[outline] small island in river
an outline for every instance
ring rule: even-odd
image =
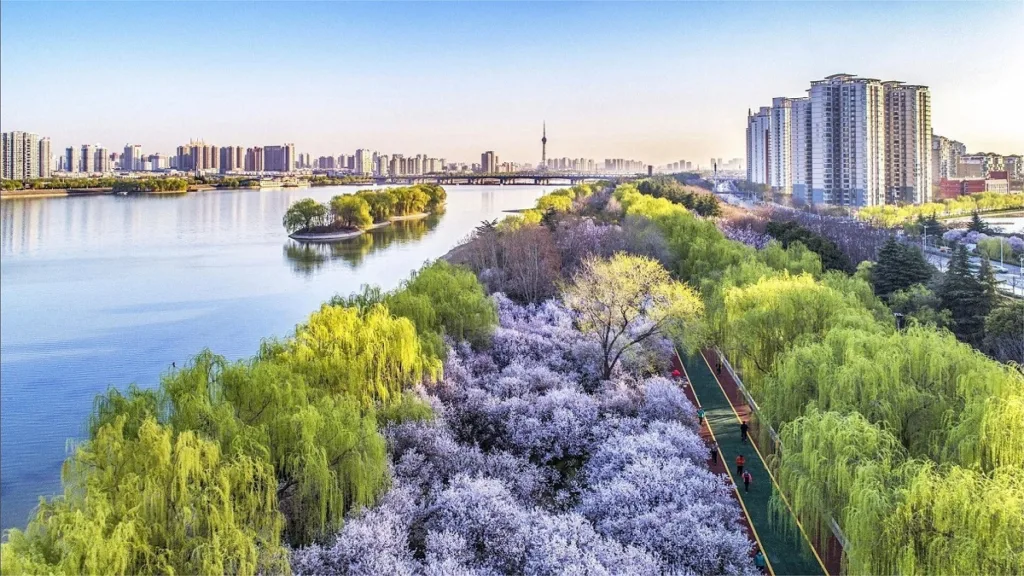
[[[341,241],[359,236],[367,230],[388,225],[393,221],[421,219],[444,209],[446,190],[437,184],[419,184],[413,186],[389,188],[381,190],[362,190],[355,193],[335,196],[326,205],[308,197],[298,201],[289,207],[283,219],[283,225],[295,241],[320,243]]]

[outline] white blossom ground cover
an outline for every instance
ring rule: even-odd
[[[668,367],[650,364],[653,357],[668,358],[666,342],[657,342],[629,357],[611,381],[599,382],[597,347],[574,329],[569,313],[556,301],[528,307],[519,306],[496,294],[500,320],[490,349],[479,353],[464,345],[451,347],[442,382],[423,392],[435,409],[434,421],[409,422],[387,428],[393,476],[392,487],[376,507],[351,515],[341,532],[328,542],[292,552],[292,567],[296,574],[416,575],[567,574],[756,574],[749,553],[751,546],[739,524],[740,510],[725,479],[705,469],[706,448],[698,435],[695,408],[675,384],[660,376],[636,376]]]

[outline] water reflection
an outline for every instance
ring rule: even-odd
[[[482,221],[505,216],[504,210],[522,209],[556,186],[456,186],[449,188],[447,215],[422,221],[398,223],[343,244],[309,247],[284,241],[282,218],[289,204],[307,196],[321,202],[360,187],[266,190],[218,190],[181,196],[89,197],[3,200],[0,204],[0,521],[0,529],[24,525],[39,496],[60,493],[60,471],[69,438],[81,438],[96,394],[134,382],[144,387],[155,385],[173,361],[180,365],[205,346],[233,360],[252,355],[265,337],[286,335],[331,296],[355,292],[365,283],[393,289],[426,260],[445,254]]]
[[[305,243],[289,240],[283,245],[283,253],[295,272],[307,276],[311,276],[329,263],[336,261],[342,262],[353,268],[361,264],[365,257],[373,253],[390,247],[420,240],[432,232],[437,226],[443,215],[435,214],[421,220],[411,221],[399,221],[385,227],[374,229],[358,237],[338,242],[328,243]]]

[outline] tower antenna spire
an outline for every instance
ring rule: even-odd
[[[546,134],[546,119],[543,123],[542,142],[542,157],[541,164],[543,168],[546,168],[546,145],[547,141]]]

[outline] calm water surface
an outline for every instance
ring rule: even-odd
[[[60,465],[66,457],[69,439],[81,438],[94,396],[112,386],[154,386],[173,361],[180,365],[205,346],[232,359],[254,354],[263,337],[286,335],[321,303],[336,293],[350,294],[366,283],[391,289],[425,261],[445,254],[483,220],[503,217],[503,210],[531,207],[536,198],[558,186],[450,186],[446,213],[421,222],[407,223],[334,246],[304,247],[287,239],[280,222],[289,203],[309,195],[321,201],[356,188],[352,187],[249,191],[215,191],[174,197],[113,197],[7,200],[0,203],[0,462],[0,523],[4,529],[24,525],[39,496],[60,492]]]

